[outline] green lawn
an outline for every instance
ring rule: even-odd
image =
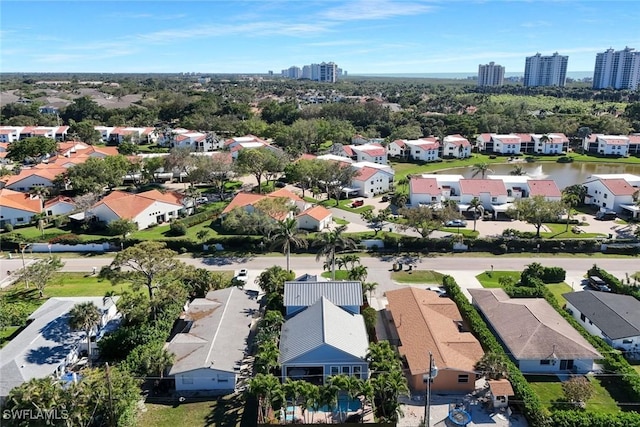
[[[479,234],[479,232],[477,231],[473,231],[473,229],[461,228],[455,228],[453,227],[449,228],[445,227],[438,230],[446,233],[448,233],[447,232],[455,235],[457,234],[462,235],[467,238],[477,238]]]
[[[115,291],[118,293],[131,289],[131,283],[124,283],[113,286],[109,280],[100,279],[96,276],[88,275],[88,273],[58,273],[52,279],[45,289],[45,295],[48,297],[76,297],[80,296],[101,297],[110,291]]]
[[[348,271],[344,270],[336,269],[335,274],[335,280],[349,280],[348,277]],[[321,274],[322,277],[331,279],[331,271],[326,271]]]
[[[476,277],[481,284],[485,288],[497,288],[501,287],[499,281],[501,277],[512,277],[516,283],[520,280],[521,272],[515,271],[486,271],[476,276]]]
[[[566,404],[560,380],[555,376],[527,376],[530,385],[540,399],[541,403],[549,409],[566,409]],[[611,413],[615,413],[620,411],[620,409],[615,401],[604,386],[600,379],[592,376],[587,376],[594,388],[594,395],[587,401],[586,412]]]
[[[441,285],[444,275],[438,272],[431,270],[413,270],[411,271],[399,271],[391,273],[391,279],[399,283],[426,284],[434,284]]]
[[[545,223],[544,226],[551,230],[548,232],[541,232],[540,234],[542,238],[553,239],[578,239],[593,238],[606,237],[606,235],[598,233],[573,233],[571,224],[568,231],[566,231],[566,224],[549,223]]]
[[[145,404],[146,411],[139,416],[137,426],[142,427],[171,426],[190,426],[194,427],[207,426],[215,427],[219,426],[242,427],[255,425],[257,414],[256,404],[246,402],[238,396],[229,395],[210,401],[166,405],[149,403]]]
[[[563,282],[564,283],[548,284],[546,286],[554,296],[559,305],[562,307],[566,304],[566,301],[562,294],[568,293],[573,291],[570,286]]]
[[[336,224],[341,225],[346,225],[350,223],[350,222],[341,218],[333,218],[333,220]]]

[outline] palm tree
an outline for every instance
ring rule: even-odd
[[[569,224],[570,222],[572,209],[580,203],[579,196],[574,193],[568,192],[562,193],[562,200],[567,206],[567,218],[565,232],[567,232],[569,228]]]
[[[349,270],[348,275],[348,279],[356,281],[364,282],[366,280],[367,274],[367,267],[362,265],[358,265]]]
[[[363,294],[367,295],[367,292],[369,296],[368,298],[369,304],[371,301],[371,297],[374,290],[378,287],[378,283],[376,282],[364,282],[363,280],[362,286]]]
[[[405,191],[409,183],[409,178],[410,177],[406,176],[401,178],[398,180],[398,185],[402,187]]]
[[[354,254],[345,254],[337,259],[336,261],[338,265],[342,265],[346,267],[345,268],[349,269],[353,269],[356,265],[360,265],[360,258],[358,255]]]
[[[509,172],[510,175],[515,176],[521,176],[525,175],[525,171],[524,170],[521,166],[517,165]]]
[[[477,371],[488,379],[501,379],[507,377],[508,369],[508,362],[505,356],[494,352],[489,352],[484,354],[482,358],[476,363],[475,368]]]
[[[582,155],[583,153],[584,155],[587,142],[587,139],[591,136],[592,130],[588,127],[580,127],[578,130],[578,135],[582,140]]]
[[[286,267],[287,271],[290,271],[290,257],[291,247],[299,248],[308,246],[308,241],[301,236],[308,234],[306,231],[298,229],[298,225],[296,220],[292,218],[288,218],[277,223],[277,228],[272,236],[273,242],[272,247],[281,247],[286,256]]]
[[[320,248],[319,249],[316,255],[316,261],[318,261],[324,256],[328,264],[331,266],[332,280],[335,280],[335,266],[336,256],[340,251],[352,249],[356,249],[356,244],[354,240],[343,235],[346,230],[346,225],[340,225],[332,231],[318,234],[317,238],[313,241],[312,246]]]
[[[264,424],[274,401],[281,395],[281,384],[278,378],[271,374],[257,374],[254,378],[250,380],[247,391],[258,399],[258,423]]]
[[[85,332],[87,343],[88,364],[91,365],[91,334],[95,327],[99,325],[101,318],[101,314],[97,306],[91,302],[77,303],[69,313],[69,325],[72,330],[81,330]]]
[[[493,173],[493,170],[489,168],[489,164],[485,162],[481,163],[478,163],[471,166],[473,171],[472,176],[474,179],[477,175],[481,175],[481,178],[484,179],[486,174],[490,172]]]
[[[308,408],[314,409],[313,415],[319,408],[320,393],[318,385],[313,384],[306,381],[302,381],[302,385],[300,389],[300,404],[303,421],[306,423],[307,421],[306,416],[306,412]]]
[[[469,203],[469,205],[467,209],[467,211],[473,211],[473,215],[474,225],[473,231],[476,231],[476,227],[477,219],[478,215],[482,215],[484,211],[484,208],[482,203],[479,199],[478,197],[474,197]]]
[[[274,368],[278,366],[279,349],[278,346],[274,340],[270,340],[262,343],[258,346],[258,350],[255,359],[255,364],[256,370],[260,373],[267,374],[271,372]]]
[[[551,140],[548,135],[544,134],[546,135],[542,135],[539,140],[542,145],[549,143]]]
[[[304,381],[296,380],[292,380],[291,378],[287,378],[282,386],[282,389],[284,393],[286,403],[291,402],[293,407],[297,406],[300,400],[300,396],[304,393]],[[286,412],[286,407],[289,405],[285,405],[285,410]],[[286,415],[285,411],[285,419],[286,421]]]
[[[49,188],[42,186],[34,186],[29,190],[29,194],[34,197],[40,198],[41,200],[45,200],[46,198],[50,193],[50,192]]]

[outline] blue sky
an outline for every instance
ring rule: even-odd
[[[0,70],[4,72],[143,72],[255,73],[278,72],[290,66],[332,61],[351,74],[475,72],[479,64],[492,61],[505,66],[507,72],[523,72],[526,55],[558,53],[569,56],[568,71],[593,71],[595,54],[611,47],[617,50],[630,46],[640,50],[640,4],[635,1],[491,1],[354,0],[212,1],[12,1],[2,0],[0,7]]]

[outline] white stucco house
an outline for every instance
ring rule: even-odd
[[[348,157],[357,162],[368,162],[385,165],[388,163],[387,155],[387,151],[381,144],[374,144],[366,143],[368,144],[356,145],[348,145],[342,146],[342,152],[338,154]]]
[[[183,211],[189,213],[192,207],[185,207],[186,201],[181,194],[174,192],[163,193],[157,190],[151,190],[141,193],[135,194],[119,191],[114,191],[92,206],[89,211],[89,215],[95,217],[100,221],[108,223],[120,219],[127,219],[135,222],[140,230],[145,229],[154,224],[161,224],[178,218]]]
[[[57,197],[50,199],[45,202],[44,209],[45,213],[49,216],[63,215],[68,214],[76,210],[76,206],[75,202],[71,198],[64,196],[57,196]]]
[[[522,140],[518,135],[512,134],[491,134],[482,134],[478,136],[477,143],[480,151],[501,154],[519,154],[523,151],[521,146]]]
[[[442,143],[442,156],[446,158],[456,158],[460,159],[467,158],[471,156],[471,143],[465,138],[458,134],[453,135],[449,135],[444,137]]]
[[[319,205],[316,205],[298,214],[296,218],[298,224],[298,228],[300,229],[316,231],[321,231],[327,229],[333,222],[332,212],[323,206]]]
[[[551,133],[547,134],[531,134],[531,138],[534,143],[534,151],[538,154],[557,154],[566,153],[568,150],[569,141],[565,134],[559,133]]]
[[[446,198],[442,188],[439,186],[438,181],[434,178],[426,178],[419,176],[412,176],[409,182],[409,204],[414,207],[421,205],[429,205],[441,203]]]
[[[592,134],[589,138],[584,141],[583,148],[587,151],[608,156],[625,156],[629,155],[630,140],[628,136],[619,135]]]
[[[461,179],[459,183],[460,185],[460,205],[468,205],[474,197],[477,197],[482,203],[485,210],[494,211],[499,207],[508,203],[508,193],[503,181],[498,179]]]
[[[0,189],[0,228],[6,224],[17,225],[29,224],[34,216],[42,212],[42,200],[38,197],[4,188]]]
[[[640,302],[632,296],[596,291],[586,290],[588,291],[572,292],[563,295],[567,301],[566,310],[591,334],[603,339],[614,348],[629,352],[640,352]]]
[[[587,191],[587,195],[585,199],[585,203],[597,206],[604,210],[610,210],[621,213],[626,205],[635,205],[634,197],[637,197],[640,186],[637,182],[635,187],[624,178],[613,175],[612,177],[594,175],[591,179],[583,184]]]
[[[175,355],[175,361],[167,374],[174,377],[176,391],[180,393],[201,392],[212,394],[227,394],[235,391],[241,376],[247,367],[242,364],[249,352],[247,342],[255,316],[259,308],[259,302],[255,295],[236,287],[222,289],[208,292],[205,298],[196,298],[189,305],[181,322],[181,329],[166,346],[167,350]]]
[[[355,163],[351,166],[358,168],[358,173],[352,180],[349,187],[357,189],[359,196],[366,197],[372,197],[389,191],[394,179],[394,173],[392,169],[388,167],[381,168],[361,163]]]

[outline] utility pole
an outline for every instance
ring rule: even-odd
[[[423,374],[423,380],[426,384],[425,404],[424,411],[424,423],[425,427],[430,427],[430,402],[431,388],[431,384],[438,373],[438,369],[435,365],[432,353],[433,352],[429,351],[429,370],[427,374]]]

